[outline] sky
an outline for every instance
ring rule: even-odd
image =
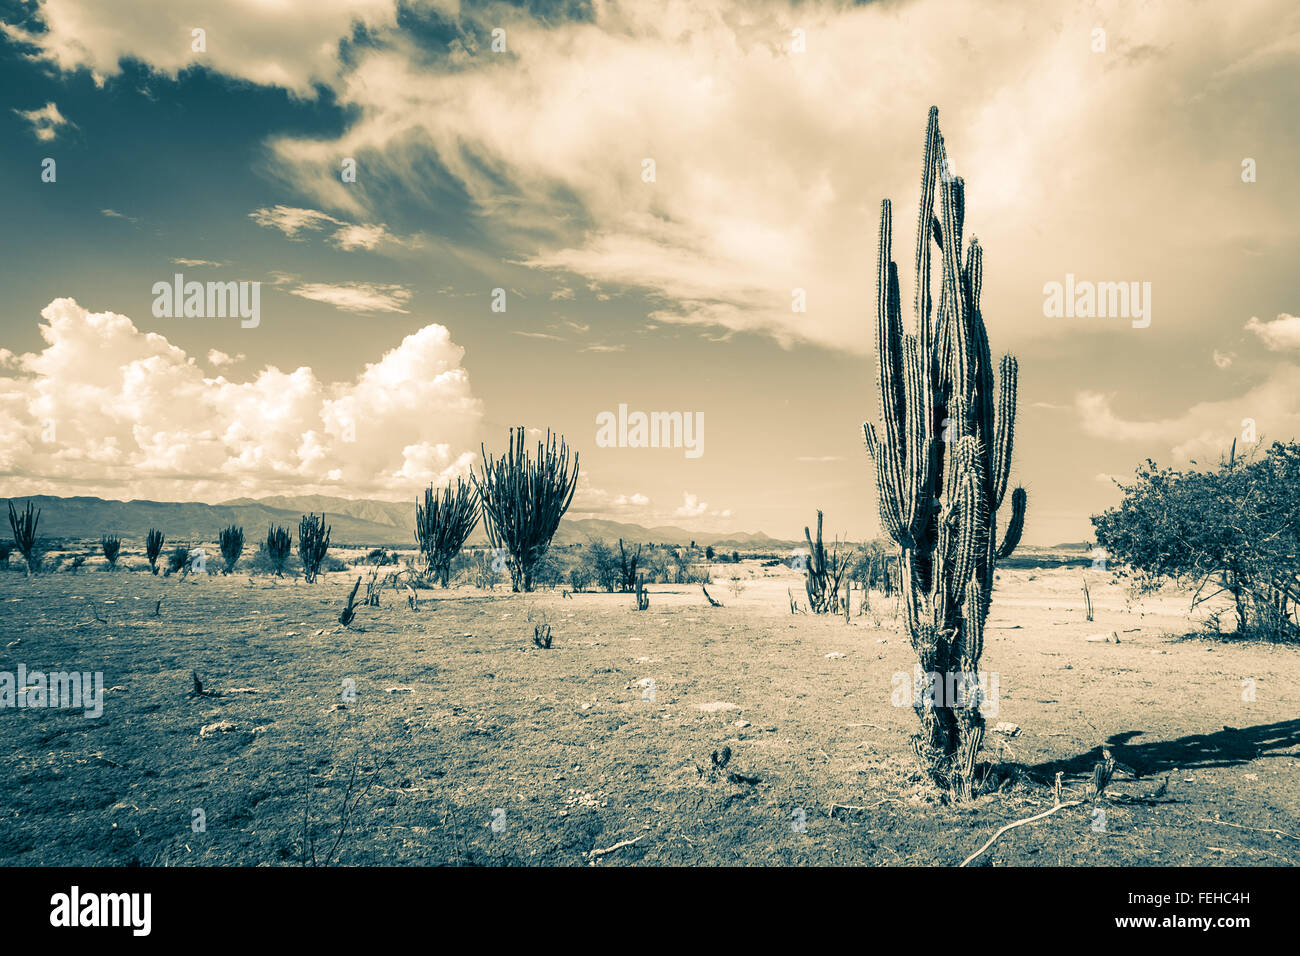
[[[889,197],[906,304],[926,110],[936,104],[953,171],[966,180],[966,231],[985,247],[984,314],[994,352],[1015,352],[1021,369],[1014,480],[1029,490],[1028,544],[1089,540],[1091,516],[1118,501],[1116,485],[1147,457],[1173,467],[1216,460],[1232,441],[1294,440],[1300,430],[1300,9],[1285,1],[959,4],[930,0],[860,4],[755,0],[476,4],[382,0],[0,0],[0,495],[46,494],[209,501],[297,493],[402,500],[468,471],[481,449],[503,450],[511,426],[560,433],[580,456],[581,478],[571,515],[793,537],[823,508],[829,533],[861,539],[878,533],[878,502],[860,426],[878,415],[873,334],[879,201]],[[598,446],[597,419],[620,408],[703,418],[699,450]],[[159,315],[157,290],[179,273],[185,282],[260,282],[258,317]],[[1050,283],[1138,283],[1145,316],[1058,315],[1048,305]]]

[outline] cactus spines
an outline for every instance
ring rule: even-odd
[[[930,108],[923,155],[915,266],[914,331],[903,330],[896,264],[892,260],[892,212],[889,200],[882,201],[877,268],[876,336],[881,425],[864,424],[864,441],[875,471],[882,527],[898,545],[907,627],[923,671],[936,687],[975,687],[996,561],[1010,555],[1020,540],[1027,506],[1023,488],[1012,491],[1010,520],[999,547],[996,520],[1010,480],[1018,379],[1018,362],[1007,354],[995,370],[981,309],[984,250],[973,236],[963,251],[965,181],[950,175],[936,108]],[[967,693],[950,700],[941,693],[914,702],[921,725],[912,747],[930,776],[959,800],[972,796],[984,726],[977,698]],[[942,265],[936,313],[931,287],[932,241]]]

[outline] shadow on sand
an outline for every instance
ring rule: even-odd
[[[1115,760],[1130,767],[1141,777],[1180,769],[1236,766],[1256,759],[1284,757],[1294,760],[1300,755],[1300,719],[1243,728],[1227,728],[1208,734],[1194,734],[1166,741],[1131,742],[1144,731],[1127,731],[1111,736],[1106,744]],[[1102,745],[1067,759],[1045,762],[1029,766],[1030,773],[1051,781],[1058,771],[1068,776],[1090,774],[1096,763],[1102,759]]]

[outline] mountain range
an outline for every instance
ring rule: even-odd
[[[149,528],[159,528],[169,540],[213,541],[219,529],[234,524],[244,528],[249,541],[261,540],[270,524],[286,526],[295,536],[300,519],[306,513],[324,513],[332,529],[332,541],[339,545],[374,547],[414,547],[415,504],[313,495],[234,499],[214,504],[141,500],[121,501],[82,496],[68,497],[37,495],[24,498],[0,499],[0,509],[11,499],[20,510],[28,500],[41,511],[39,532],[43,537],[97,539],[104,534],[118,535],[129,541],[142,540]],[[648,527],[601,518],[564,518],[553,541],[562,546],[598,539],[682,545],[712,546],[721,550],[773,550],[792,547],[798,542],[775,539],[763,533],[733,532],[710,534],[669,526]],[[488,541],[481,521],[466,544],[483,546]]]

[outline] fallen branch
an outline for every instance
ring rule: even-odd
[[[645,838],[645,834],[634,839],[626,840],[617,843],[610,847],[603,849],[594,849],[585,854],[590,861],[621,849],[632,845]]]
[[[894,798],[885,798],[874,804],[863,806],[849,805],[832,802],[828,811],[828,817],[833,818],[834,814],[837,809],[842,809],[858,811],[863,811],[876,808],[886,803],[902,803],[901,800]]]
[[[1232,823],[1225,821],[1206,818],[1202,818],[1201,822],[1208,822],[1242,829],[1268,833],[1272,833],[1300,841],[1300,837],[1284,831],[1273,828],[1258,828]]]
[[[1045,812],[1019,820],[1005,826],[999,830],[978,850],[961,863],[958,868],[964,867],[981,855],[987,849],[1002,835],[1010,830],[1025,824],[1033,822],[1051,815],[1060,810],[1068,807],[1081,805],[1083,801],[1075,800],[1057,804]]]

